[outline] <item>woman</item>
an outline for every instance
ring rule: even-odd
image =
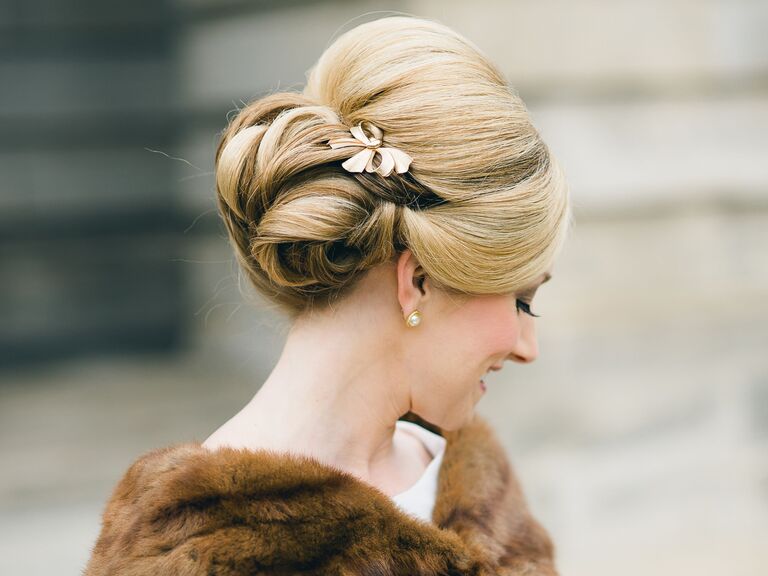
[[[528,363],[538,355],[531,298],[546,279],[571,222],[567,194],[560,170],[528,118],[526,107],[475,45],[440,23],[408,17],[388,17],[358,26],[337,39],[313,66],[303,93],[272,93],[245,106],[224,132],[215,158],[219,208],[242,269],[259,292],[293,320],[281,357],[253,399],[202,443],[189,442],[156,450],[139,458],[120,481],[107,505],[86,575],[190,574],[347,574],[352,575],[555,574],[553,545],[547,533],[529,513],[509,462],[492,428],[473,411],[485,388],[482,377],[508,360]]]

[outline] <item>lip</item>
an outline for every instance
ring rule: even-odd
[[[503,365],[499,364],[495,364],[491,366],[490,366],[484,375],[491,371],[498,371],[502,369]],[[479,381],[480,386],[482,391],[484,392],[487,390],[487,386],[484,381],[482,377]]]

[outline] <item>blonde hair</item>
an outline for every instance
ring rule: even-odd
[[[524,103],[499,72],[474,44],[444,25],[425,19],[395,15],[359,25],[336,39],[309,72],[304,92],[271,93],[244,106],[223,132],[216,154],[216,182],[219,207],[239,262],[256,289],[292,316],[343,295],[369,268],[391,260],[408,247],[436,286],[458,295],[511,293],[530,284],[550,266],[561,246],[571,219],[567,189],[561,170],[530,120]],[[383,129],[385,145],[401,149],[414,159],[408,172],[384,177],[375,173],[349,173],[340,164],[360,149],[330,149],[328,140],[349,135],[349,128],[365,120]]]

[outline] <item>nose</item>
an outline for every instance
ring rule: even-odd
[[[509,357],[514,361],[521,363],[531,363],[538,357],[538,344],[535,329],[535,323],[533,318],[528,318],[522,322],[519,336]]]

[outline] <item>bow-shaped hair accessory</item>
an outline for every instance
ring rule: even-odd
[[[383,176],[389,176],[393,169],[398,173],[403,173],[408,170],[412,159],[408,154],[396,148],[382,146],[383,140],[383,131],[368,121],[364,121],[349,129],[353,137],[343,137],[329,140],[328,144],[334,149],[348,147],[365,147],[341,165],[349,172],[358,173],[364,170],[370,173],[377,172]],[[380,161],[378,166],[374,166],[374,159],[377,153],[380,155]],[[364,124],[373,137],[367,136],[363,129]]]

